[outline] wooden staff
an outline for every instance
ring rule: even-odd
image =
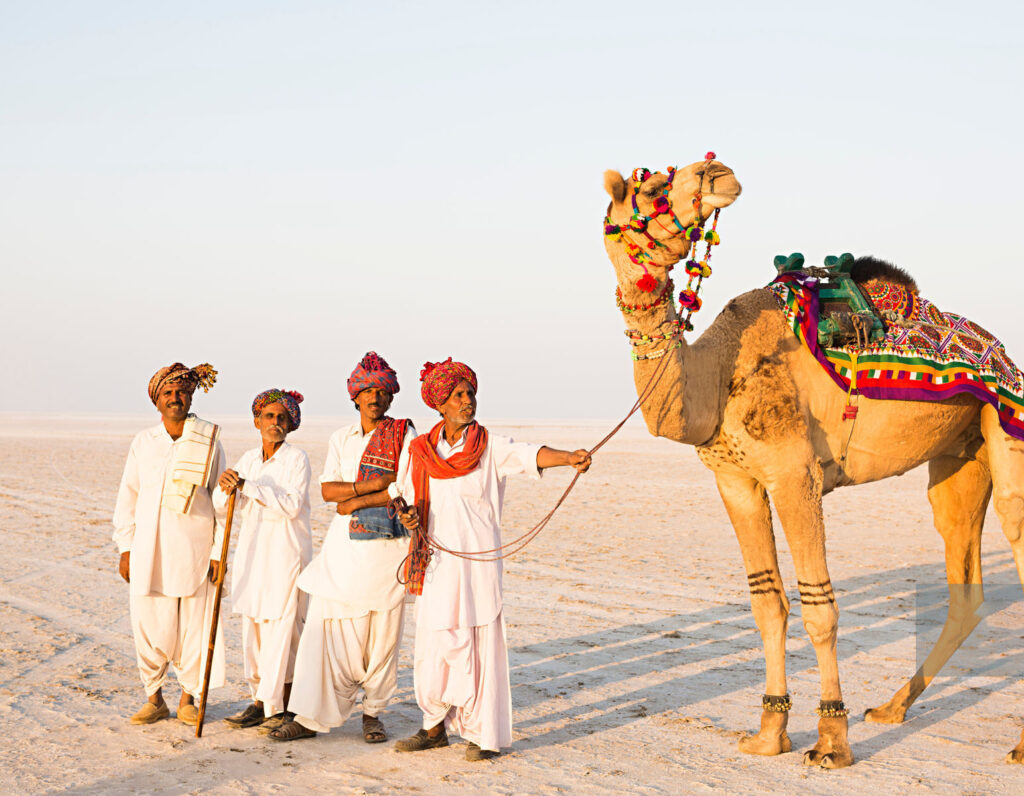
[[[223,585],[226,574],[231,528],[236,501],[237,489],[231,491],[228,501],[222,547],[217,579],[215,584],[216,592],[203,683],[196,727],[195,737],[200,738],[202,734],[209,684],[211,678]]]

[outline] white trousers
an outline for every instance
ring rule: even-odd
[[[146,595],[130,595],[130,613],[139,671],[147,696],[152,695],[163,686],[167,678],[169,665],[173,665],[181,689],[196,698],[200,698],[209,641],[209,635],[216,589],[206,577],[195,593],[187,597],[171,597],[154,593]],[[224,685],[224,643],[219,622],[215,645],[210,688]]]
[[[475,627],[435,630],[426,627],[422,615],[418,610],[414,663],[414,683],[417,702],[424,715],[423,728],[429,729],[444,721],[447,728],[484,749],[497,751],[512,744],[512,714],[508,659],[503,611],[489,624]]]
[[[404,602],[389,611],[372,611],[360,617],[348,619],[326,619],[324,601],[313,594],[310,599],[307,617],[299,643],[295,666],[295,673],[288,709],[295,714],[298,722],[309,729],[324,733],[343,724],[354,709],[359,689],[363,690],[362,710],[365,715],[378,716],[387,706],[397,687],[397,662],[404,615]]]
[[[284,690],[285,685],[292,682],[297,649],[304,622],[307,595],[296,590],[282,617],[274,620],[259,620],[242,615],[242,637],[244,673],[249,686],[252,699],[263,703],[265,716],[270,717],[285,710]]]

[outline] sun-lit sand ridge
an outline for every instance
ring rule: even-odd
[[[931,524],[923,471],[830,495],[825,502],[831,573],[840,605],[840,662],[856,765],[830,773],[800,766],[800,752],[813,743],[818,687],[813,655],[800,626],[793,571],[780,534],[782,572],[794,611],[790,624],[791,754],[764,759],[739,754],[735,740],[754,727],[763,679],[761,645],[751,614],[737,545],[711,477],[690,448],[649,437],[641,427],[629,426],[608,444],[553,522],[529,548],[506,564],[505,587],[514,703],[515,747],[498,761],[473,765],[462,759],[462,747],[408,756],[361,742],[356,720],[315,740],[273,745],[251,731],[232,730],[219,721],[245,701],[237,625],[227,613],[228,687],[212,693],[203,740],[174,719],[141,729],[126,723],[141,697],[129,627],[126,586],[118,577],[109,517],[131,435],[156,418],[0,416],[0,727],[4,731],[0,791],[29,793],[140,790],[163,793],[313,790],[334,792],[593,793],[763,792],[906,791],[1017,793],[1024,791],[1024,771],[1001,762],[1021,712],[1024,608],[1020,602],[988,618],[900,725],[863,723],[863,709],[884,700],[915,668],[915,584],[943,583],[941,543]],[[530,527],[552,506],[570,474],[554,472],[537,484],[521,478],[510,483],[504,521],[507,537]],[[611,424],[490,423],[497,432],[564,447],[594,444]],[[411,620],[403,647],[398,697],[386,720],[393,739],[416,730],[418,714],[411,691]],[[1007,544],[990,511],[983,541],[987,582],[1013,584],[1015,577]],[[308,418],[292,441],[306,449],[319,473],[329,433],[342,422]],[[257,441],[248,421],[227,421],[223,439],[230,461]],[[318,546],[331,516],[327,507],[315,499],[314,534]]]

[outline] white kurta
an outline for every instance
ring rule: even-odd
[[[165,682],[169,664],[174,664],[182,689],[198,697],[205,661],[214,594],[207,577],[211,560],[219,560],[222,537],[221,519],[216,516],[209,484],[215,484],[223,469],[224,453],[218,441],[208,483],[196,488],[190,511],[183,515],[160,506],[163,489],[176,444],[161,423],[136,435],[131,444],[115,507],[113,538],[120,552],[130,551],[130,607],[139,671],[147,694],[155,693]],[[224,685],[223,644],[219,626],[210,687]]]
[[[435,550],[429,563],[417,608],[414,680],[416,696],[427,729],[444,720],[448,728],[486,749],[496,750],[511,744],[511,698],[501,592],[502,561],[471,561]],[[516,474],[541,475],[536,461],[540,447],[492,434],[477,468],[467,475],[451,479],[430,479],[430,504],[426,527],[433,538],[449,549],[464,552],[492,550],[501,545],[500,526],[506,476]],[[410,505],[415,500],[410,456],[403,455],[393,492],[402,495]],[[465,435],[452,447],[440,436],[436,452],[445,459],[464,448]]]
[[[239,533],[231,573],[231,599],[234,612],[242,615],[243,660],[245,674],[253,699],[263,703],[265,714],[270,716],[284,710],[284,688],[292,681],[296,651],[306,611],[306,595],[300,592],[297,582],[300,573],[312,557],[309,489],[311,470],[306,452],[286,442],[265,462],[262,447],[246,451],[233,468],[246,481],[236,498],[235,520]],[[215,505],[220,509],[226,505],[229,496],[217,488],[214,494]]]
[[[335,515],[320,551],[300,577],[299,586],[303,591],[325,600],[324,615],[328,618],[356,618],[372,611],[390,611],[404,601],[404,589],[397,579],[396,574],[408,552],[409,537],[392,539],[354,540],[349,537],[350,515]],[[372,435],[363,432],[359,421],[335,432],[330,439],[327,458],[320,482],[356,481],[363,453]],[[403,442],[401,457],[406,456],[410,442],[417,434],[410,425]]]
[[[263,461],[262,448],[255,448],[244,453],[233,468],[245,481],[236,500],[234,524],[238,530],[237,545],[231,570],[231,599],[234,612],[260,620],[281,619],[296,593],[298,575],[312,558],[309,487],[311,472],[307,454],[285,441],[268,461]],[[215,506],[222,511],[229,497],[218,488],[214,495]]]
[[[197,487],[189,514],[179,514],[162,507],[161,500],[167,470],[172,460],[174,442],[162,423],[136,435],[131,445],[120,486],[114,516],[114,539],[120,552],[131,551],[130,593],[140,595],[154,593],[177,597],[192,596],[207,575],[211,560],[219,560],[222,537],[222,519],[215,516],[211,492],[224,468],[223,448],[218,441],[207,487]]]
[[[323,733],[344,723],[354,709],[359,691],[363,691],[362,711],[367,716],[377,716],[385,709],[397,687],[397,659],[404,614],[404,588],[396,577],[408,550],[409,538],[356,540],[349,538],[350,515],[335,515],[321,550],[299,578],[299,587],[310,594],[308,617],[299,643],[293,686],[288,707],[305,727]],[[372,435],[364,434],[359,421],[332,434],[321,482],[355,482],[363,453]],[[410,425],[400,453],[404,457],[416,432]]]

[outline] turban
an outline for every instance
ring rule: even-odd
[[[347,381],[347,386],[350,397],[354,400],[361,391],[370,388],[377,388],[394,395],[400,390],[396,372],[390,367],[386,361],[375,352],[370,351],[366,354],[355,368]]]
[[[193,368],[188,368],[179,361],[160,369],[154,374],[149,383],[148,392],[151,401],[155,404],[160,391],[166,384],[181,381],[186,382],[193,393],[197,386],[201,386],[206,393],[216,381],[217,372],[210,364],[206,363],[198,365]]]
[[[254,400],[252,406],[252,413],[255,418],[267,406],[274,403],[281,403],[286,409],[291,420],[292,430],[297,429],[301,422],[301,412],[299,405],[305,398],[296,391],[286,391],[276,388],[272,388],[260,393]]]
[[[437,409],[446,402],[460,381],[465,380],[469,382],[475,393],[478,384],[475,372],[464,363],[454,362],[450,356],[446,361],[438,363],[426,362],[420,375],[421,381],[421,396],[425,403],[433,409]]]

